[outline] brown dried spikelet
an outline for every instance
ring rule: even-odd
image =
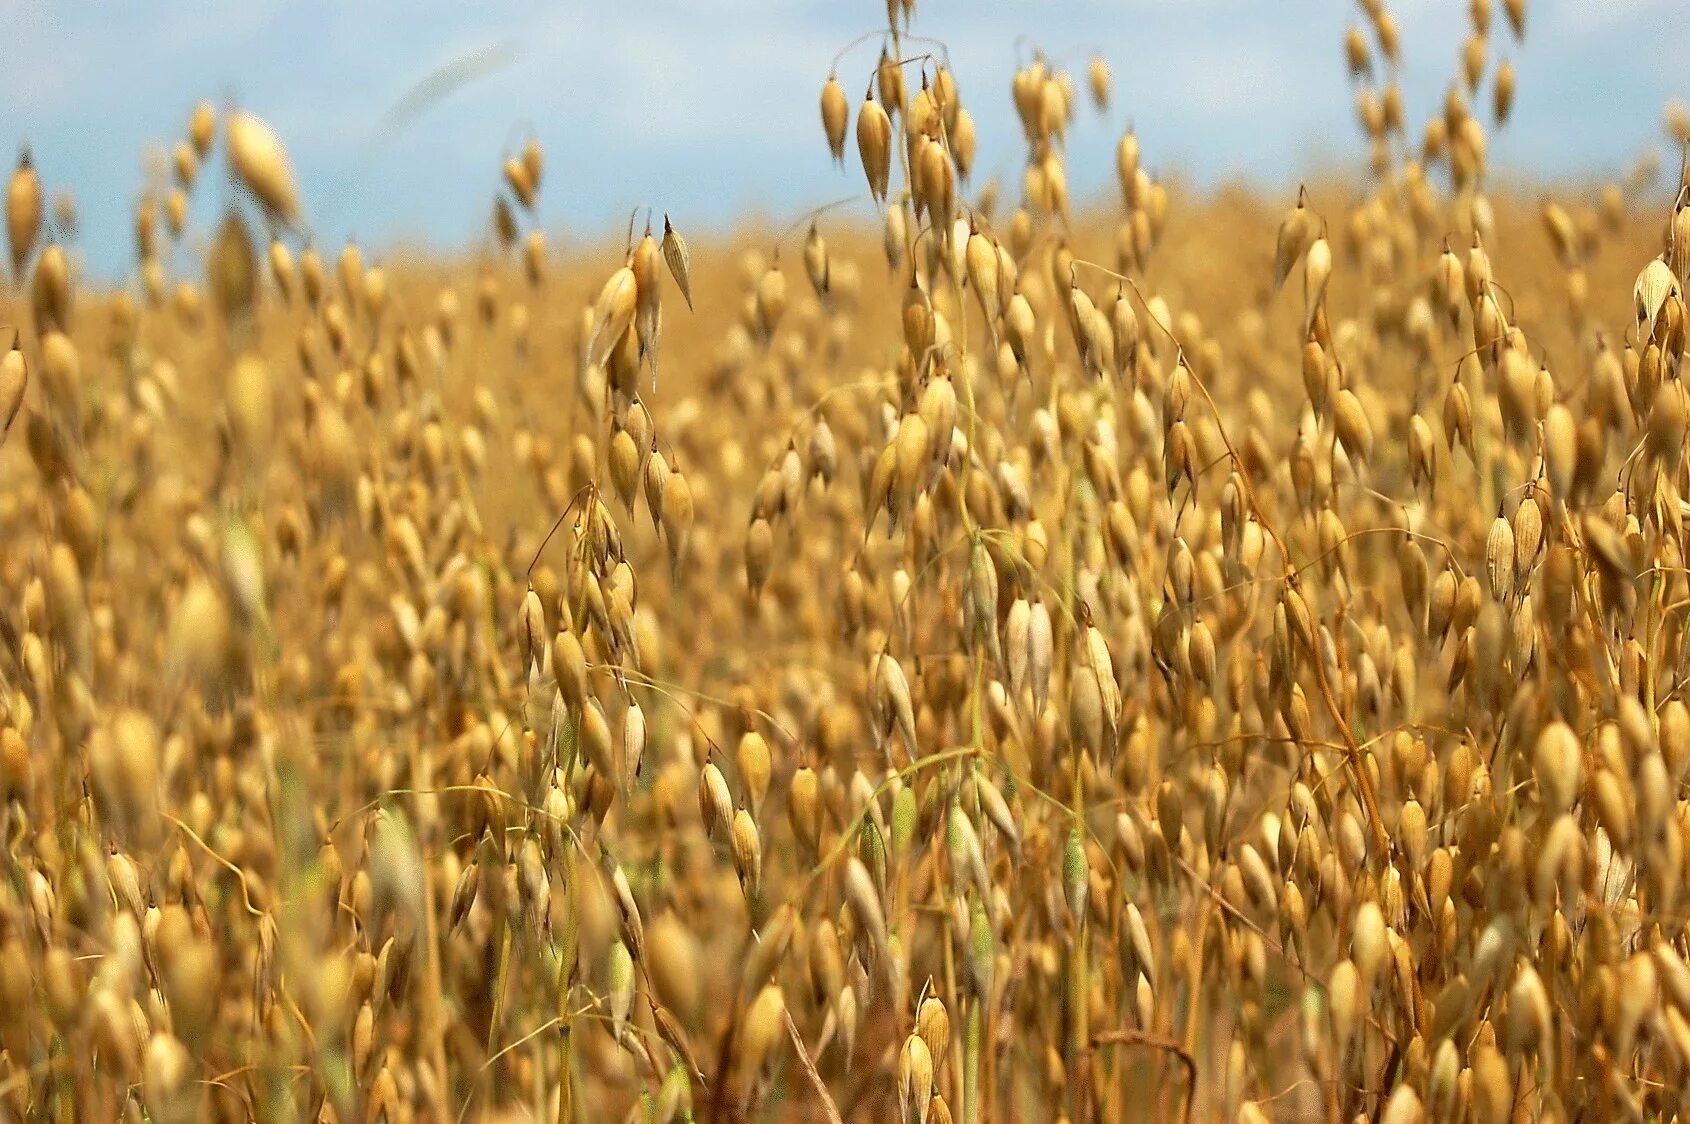
[[[1495,1045],[1482,1042],[1474,1048],[1472,1060],[1472,1092],[1473,1118],[1476,1124],[1503,1124],[1510,1119],[1513,1111],[1514,1089],[1508,1063]]]
[[[12,343],[4,355],[0,355],[0,446],[2,446],[22,406],[29,383],[29,369],[24,353],[18,346],[18,336],[14,333]]]
[[[693,306],[690,284],[690,253],[684,240],[672,225],[669,216],[664,214],[664,234],[661,245],[663,256],[671,275],[681,292],[690,310]]]
[[[918,1035],[912,1034],[906,1038],[899,1054],[897,1072],[901,1118],[907,1124],[927,1124],[931,1100],[934,1089],[934,1057],[925,1041]]]
[[[883,962],[888,950],[888,938],[882,905],[872,877],[861,860],[854,855],[847,858],[844,885],[846,902],[860,934],[867,942],[874,962]]]
[[[664,494],[664,504],[661,521],[665,543],[669,553],[672,572],[678,575],[680,565],[687,555],[687,546],[694,517],[694,504],[691,486],[677,464],[671,468],[670,479]]]
[[[684,1021],[693,1022],[699,1013],[705,996],[700,947],[697,939],[674,913],[668,911],[654,919],[647,933],[648,949],[646,965],[654,989],[663,1004],[677,1012]]]
[[[53,329],[64,331],[70,330],[71,281],[69,260],[62,246],[56,243],[51,243],[42,250],[36,261],[31,286],[31,308],[38,333]]]
[[[782,903],[761,926],[756,937],[747,950],[740,978],[741,994],[755,994],[766,984],[777,976],[791,946],[798,923],[797,911],[791,903]]]
[[[1426,1119],[1424,1109],[1418,1094],[1411,1085],[1400,1085],[1391,1094],[1385,1105],[1380,1124],[1421,1124]]]
[[[759,597],[771,571],[773,563],[773,533],[769,520],[760,514],[752,520],[747,532],[745,550],[745,569],[748,587],[754,600]]]
[[[1583,749],[1576,734],[1566,723],[1558,721],[1548,725],[1539,734],[1533,750],[1533,768],[1541,801],[1552,815],[1568,811],[1579,795],[1583,770]]]
[[[321,256],[313,244],[307,243],[301,252],[299,261],[302,286],[307,302],[316,308],[322,302],[326,288],[326,271]]]
[[[613,430],[607,453],[608,467],[614,489],[625,510],[632,514],[634,503],[640,488],[640,452],[632,434],[617,421],[613,423]]]
[[[9,249],[14,277],[22,277],[24,264],[28,261],[43,222],[44,198],[40,177],[34,167],[30,151],[26,146],[20,152],[17,165],[8,183],[6,201],[6,218]]]
[[[1526,0],[1503,0],[1503,5],[1511,30],[1517,40],[1523,40],[1525,25],[1525,8]]]
[[[1088,65],[1088,83],[1094,106],[1099,113],[1106,113],[1109,107],[1111,88],[1111,74],[1108,62],[1101,56],[1093,56]]]
[[[268,250],[268,259],[272,280],[285,303],[291,303],[296,283],[296,270],[292,254],[287,245],[278,238],[272,238]]]
[[[166,196],[165,203],[166,226],[172,240],[180,239],[186,227],[188,202],[186,193],[182,188],[173,188]]]
[[[530,135],[524,143],[520,157],[526,175],[535,192],[539,190],[543,179],[545,164],[544,152],[538,137]]]
[[[858,113],[856,132],[860,159],[872,197],[884,203],[887,195],[891,161],[892,126],[886,110],[876,101],[871,86]]]
[[[812,222],[804,244],[803,253],[806,274],[818,298],[826,305],[831,289],[831,275],[830,262],[825,241],[820,234],[816,224]]]
[[[907,91],[902,67],[899,60],[893,58],[883,45],[877,66],[875,82],[880,98],[888,113],[903,113],[908,107]]]
[[[1300,188],[1297,203],[1281,220],[1276,239],[1274,286],[1277,290],[1310,248],[1317,232],[1306,202],[1306,188]]]
[[[170,1009],[172,1028],[187,1045],[199,1051],[208,1042],[215,1027],[221,972],[217,949],[208,940],[190,939],[171,949],[161,951],[160,959],[163,965],[163,989]]]
[[[197,156],[202,160],[208,155],[215,140],[216,124],[216,111],[210,102],[203,100],[197,103],[189,119],[188,132],[189,142]]]
[[[787,290],[785,276],[778,263],[778,258],[759,278],[755,292],[756,323],[759,335],[766,347],[772,340],[786,308],[787,300]]]
[[[701,817],[707,837],[713,839],[725,837],[728,833],[733,817],[734,806],[727,782],[719,767],[712,761],[706,763],[700,771],[699,800]]]
[[[1317,312],[1322,309],[1326,290],[1332,273],[1333,263],[1330,245],[1324,235],[1320,234],[1311,242],[1305,256],[1305,278],[1304,287],[1306,327],[1312,327],[1316,319]]]
[[[1493,115],[1498,127],[1506,124],[1511,112],[1514,101],[1517,81],[1513,65],[1510,60],[1504,60],[1498,67],[1493,80]]]
[[[1690,764],[1690,710],[1681,699],[1674,698],[1664,703],[1658,723],[1658,740],[1663,758],[1671,774],[1676,778],[1682,777],[1686,764]]]
[[[296,225],[299,218],[299,202],[292,168],[281,140],[268,124],[251,112],[237,109],[228,114],[225,124],[225,138],[232,168],[244,187],[265,210],[271,220],[290,226]]]
[[[71,451],[59,429],[49,421],[46,415],[38,411],[31,411],[27,419],[25,433],[26,446],[40,476],[46,482],[70,481],[76,475],[71,460]]]
[[[1505,603],[1512,600],[1517,590],[1515,564],[1515,538],[1512,526],[1500,512],[1493,521],[1485,544],[1485,568],[1490,595],[1497,601]]]
[[[592,766],[600,776],[616,784],[622,775],[623,770],[617,756],[609,724],[596,697],[588,696],[581,709],[579,740],[586,762]]]
[[[738,1086],[737,1099],[742,1106],[749,1100],[757,1075],[781,1036],[786,1007],[780,985],[771,982],[761,990],[748,1006],[741,1024],[738,1048],[734,1052],[732,1063]]]
[[[171,164],[177,186],[183,194],[184,203],[186,192],[192,189],[198,177],[200,156],[190,142],[185,140],[176,142],[171,151]]]
[[[77,347],[66,334],[56,328],[45,331],[41,340],[40,385],[47,407],[55,422],[68,437],[79,438],[82,431],[84,394],[81,358]]]
[[[493,219],[493,229],[501,249],[508,251],[515,244],[519,234],[517,220],[504,195],[496,195],[494,200]]]
[[[1648,331],[1653,331],[1662,310],[1670,299],[1681,296],[1680,282],[1663,258],[1657,257],[1648,262],[1636,279],[1633,290],[1633,303],[1636,322]]]
[[[943,1001],[929,994],[921,1003],[916,1012],[916,1033],[927,1046],[931,1057],[941,1067],[948,1056],[951,1030],[949,1014]]]
[[[248,320],[257,306],[259,279],[257,252],[246,224],[238,209],[230,206],[221,222],[207,260],[207,286],[218,314],[225,324]]]
[[[1523,590],[1527,585],[1543,546],[1543,516],[1535,486],[1516,509],[1511,525],[1514,539],[1514,568],[1516,588]]]
[[[642,775],[647,743],[647,724],[644,711],[636,700],[630,699],[623,716],[623,729],[621,745],[621,772],[616,779],[625,788],[631,788],[637,778]]]
[[[845,93],[835,73],[830,72],[820,97],[820,113],[829,148],[836,163],[842,163],[846,133],[849,120],[849,109]]]
[[[527,165],[521,158],[512,156],[506,159],[502,166],[502,173],[506,184],[524,210],[532,210],[536,196],[536,186]]]
[[[167,675],[178,676],[198,683],[202,690],[215,685],[225,673],[230,652],[230,624],[228,610],[223,598],[212,583],[204,579],[196,579],[182,595],[173,612],[165,646],[165,668]]]
[[[1345,31],[1344,46],[1347,67],[1352,78],[1370,77],[1372,70],[1370,52],[1362,29],[1352,25]]]
[[[672,474],[670,467],[661,451],[653,445],[646,456],[642,476],[643,493],[654,530],[661,532],[667,486]]]
[[[787,794],[788,817],[794,837],[805,849],[806,853],[813,856],[819,851],[822,816],[818,779],[815,770],[805,765],[794,771]]]
[[[256,474],[263,469],[275,432],[275,392],[268,365],[259,355],[248,352],[238,357],[230,371],[225,394],[225,406],[231,457],[244,471]]]
[[[1366,463],[1371,460],[1374,439],[1373,428],[1366,411],[1357,396],[1346,386],[1340,390],[1334,402],[1334,423],[1337,435],[1347,454],[1359,462]]]
[[[1463,74],[1469,93],[1476,93],[1484,72],[1486,57],[1486,41],[1482,32],[1477,32],[1466,39],[1463,44],[1461,63]]]
[[[1667,240],[1668,255],[1667,263],[1674,275],[1682,281],[1690,275],[1690,199],[1676,207],[1671,220]],[[1607,205],[1608,224],[1611,229],[1624,224],[1624,193],[1616,191],[1607,197],[1611,202]]]
[[[149,715],[126,708],[95,729],[88,746],[88,765],[93,793],[106,820],[128,850],[145,854],[157,845],[163,828],[159,805],[160,739],[158,728]]]
[[[653,371],[653,385],[655,390],[662,322],[659,276],[659,248],[648,227],[634,251],[631,262],[637,287],[637,302],[635,325],[642,357],[649,357]]]
[[[761,734],[754,730],[742,734],[736,749],[735,759],[741,781],[745,788],[750,808],[754,815],[760,812],[770,784],[773,758],[768,744]]]
[[[545,279],[547,247],[544,231],[534,229],[529,231],[523,242],[523,262],[525,274],[531,286],[539,287]]]
[[[142,1062],[142,1077],[145,1101],[151,1118],[166,1124],[187,1124],[197,1118],[197,1099],[189,1080],[195,1067],[188,1049],[180,1039],[164,1030],[152,1035],[146,1046]]]
[[[611,354],[631,325],[637,306],[638,287],[633,269],[624,265],[612,273],[602,287],[593,307],[592,328],[587,344],[587,353],[590,361],[601,360]]]

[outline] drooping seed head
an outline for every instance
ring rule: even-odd
[[[846,95],[835,73],[830,73],[822,91],[820,101],[821,118],[830,151],[836,163],[843,162],[844,145],[849,118],[849,110]]]
[[[297,224],[299,217],[299,203],[293,171],[284,146],[274,130],[263,120],[249,111],[236,110],[230,113],[225,123],[225,136],[232,168],[244,187],[275,221],[291,226]]]
[[[30,152],[26,146],[20,153],[17,165],[8,183],[6,201],[6,220],[13,275],[21,277],[24,264],[30,257],[43,220],[44,196],[39,175],[34,167]]]
[[[891,160],[892,126],[886,111],[874,98],[872,88],[859,109],[856,131],[860,159],[871,193],[876,200],[885,201],[887,193]]]

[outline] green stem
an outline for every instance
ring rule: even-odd
[[[1066,984],[1069,1019],[1068,1080],[1070,1118],[1077,1121],[1088,1119],[1088,1089],[1090,1078],[1088,1070],[1089,1040],[1087,997],[1087,925],[1083,917],[1076,928],[1069,960]]]
[[[558,1106],[556,1120],[556,1124],[574,1124],[574,1073],[575,1067],[573,1029],[569,1023],[565,1023],[561,1030],[563,1042],[559,1076]]]
[[[965,1051],[963,1117],[966,1124],[978,1124],[980,1107],[979,1099],[982,1035],[982,1002],[977,996],[969,1005],[965,1036]]]
[[[488,1032],[487,1050],[490,1056],[496,1051],[505,1005],[505,996],[512,945],[512,927],[507,917],[502,925],[493,994],[493,1007]]]

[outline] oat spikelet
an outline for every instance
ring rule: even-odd
[[[1282,286],[1285,280],[1310,247],[1315,233],[1314,223],[1306,202],[1306,188],[1299,188],[1297,204],[1284,216],[1280,224],[1276,240],[1275,270],[1274,283],[1276,289]]]
[[[299,203],[293,172],[283,143],[268,123],[248,111],[236,110],[229,115],[225,125],[227,147],[232,167],[242,183],[273,220],[289,226],[295,225],[299,217]]]
[[[836,163],[842,163],[849,115],[849,110],[846,95],[835,73],[830,73],[821,95],[820,104],[821,117],[830,151]]]
[[[690,289],[690,254],[683,238],[672,225],[669,216],[664,214],[664,234],[661,245],[662,253],[671,275],[682,294],[690,310],[694,307]]]
[[[871,194],[878,201],[884,202],[887,196],[891,161],[892,126],[886,111],[874,98],[871,87],[859,111],[856,131],[860,158]]]
[[[28,367],[24,354],[17,346],[17,339],[15,335],[11,347],[0,359],[0,446],[4,442],[21,408],[29,382]]]
[[[1639,274],[1634,285],[1633,294],[1633,304],[1637,323],[1652,332],[1657,319],[1668,300],[1682,295],[1679,281],[1663,258],[1655,258],[1649,262]]]
[[[8,183],[6,202],[7,232],[14,276],[21,277],[24,265],[32,252],[43,218],[43,191],[39,175],[34,167],[30,152],[26,146],[20,153],[17,166]]]

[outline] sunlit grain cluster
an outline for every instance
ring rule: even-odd
[[[1161,178],[1130,126],[1117,135],[1118,199],[1070,196],[1067,136],[1080,115],[1129,116],[1101,57],[1076,75],[1026,43],[1010,90],[974,86],[907,0],[888,0],[885,25],[819,66],[821,136],[793,160],[835,161],[852,200],[728,242],[695,235],[657,199],[594,248],[547,246],[544,199],[556,176],[533,138],[487,154],[490,229],[469,261],[410,260],[318,244],[283,138],[249,108],[201,104],[161,147],[135,205],[133,275],[112,285],[80,278],[76,217],[46,137],[19,159],[4,198],[12,278],[0,308],[0,820],[0,1114],[16,1120],[631,1121],[1561,1121],[1690,1119],[1690,669],[1686,349],[1690,182],[1645,165],[1605,186],[1492,189],[1487,152],[1517,98],[1512,57],[1530,53],[1525,0],[1449,7],[1450,86],[1417,122],[1399,91],[1399,27],[1382,0],[1333,25],[1365,153],[1355,176],[1272,198],[1235,189],[1204,197]],[[1024,135],[1017,180],[981,182],[972,106],[1007,96]],[[194,192],[226,202],[210,230],[189,223]],[[1690,112],[1668,110],[1669,140],[1690,141]]]

